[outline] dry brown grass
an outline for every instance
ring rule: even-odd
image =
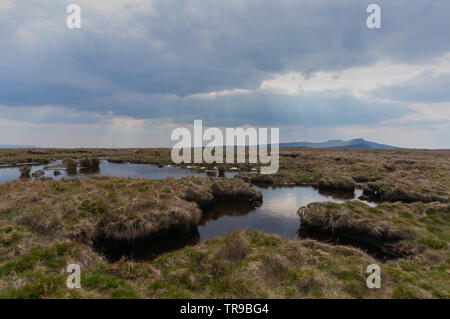
[[[241,173],[240,178],[278,184],[290,183],[307,185],[341,188],[361,183],[367,198],[385,201],[374,209],[357,202],[342,204],[313,204],[302,210],[302,226],[309,225],[325,232],[377,245],[401,257],[394,260],[376,260],[361,249],[306,240],[300,242],[281,239],[275,236],[253,232],[236,233],[164,255],[149,263],[125,261],[109,263],[92,249],[92,240],[99,236],[127,241],[172,231],[185,232],[196,224],[203,209],[217,201],[231,199],[260,203],[262,197],[240,179],[203,179],[189,178],[152,181],[141,179],[91,178],[56,181],[32,181],[20,180],[0,185],[0,298],[83,298],[102,297],[125,298],[143,297],[148,298],[220,298],[224,297],[243,298],[259,297],[280,298],[450,298],[448,272],[450,261],[448,250],[449,233],[450,151],[306,149],[281,149],[280,171],[269,177]],[[114,161],[165,164],[170,163],[170,152],[164,149],[120,150],[0,150],[0,162],[6,163],[106,156]],[[70,291],[65,288],[65,268],[69,262],[83,265],[82,290]],[[373,263],[380,264],[382,271],[382,289],[369,290],[366,286],[366,267]],[[387,203],[396,199],[404,202]],[[232,165],[244,168],[248,165]]]
[[[122,260],[110,264],[88,245],[68,240],[61,240],[56,243],[54,239],[29,231],[27,227],[11,224],[2,218],[0,222],[0,298],[295,298],[449,298],[449,286],[446,280],[449,258],[437,250],[425,250],[423,259],[403,259],[385,262],[374,259],[359,249],[345,246],[332,245],[310,240],[297,241],[281,239],[277,236],[253,232],[236,232],[221,238],[214,238],[194,247],[185,248],[175,252],[163,255],[151,262],[137,262]],[[81,289],[67,290],[65,267],[71,263],[79,264],[82,269]],[[382,271],[382,289],[368,289],[366,285],[367,265],[378,263]],[[431,213],[440,213],[435,210],[426,208]]]
[[[258,205],[263,197],[249,185],[239,179],[171,178],[159,180],[90,177],[79,179],[56,181],[26,181],[20,180],[0,185],[0,200],[2,204],[0,213],[12,219],[16,224],[25,225],[37,233],[58,238],[80,238],[83,242],[99,238],[130,241],[150,237],[167,235],[167,233],[184,233],[195,230],[202,214],[201,208],[222,200],[228,200],[252,202]]]
[[[227,238],[222,246],[218,249],[217,254],[217,258],[228,260],[234,262],[239,261],[245,258],[250,252],[249,244],[247,240],[244,236],[240,235],[236,235]]]
[[[358,183],[364,190],[364,195],[366,199],[382,201],[427,202],[439,201],[444,202],[450,202],[450,150],[382,150],[360,149],[329,149],[289,148],[280,150],[280,170],[269,177],[241,173],[239,177],[255,182],[261,181],[276,184],[286,184],[309,185],[317,187],[321,185],[329,188],[352,190]]]
[[[299,185],[310,185],[318,187],[320,183],[334,189],[352,189],[356,183],[361,183],[366,197],[374,200],[389,201],[393,202],[398,200],[410,202],[421,201],[449,201],[450,195],[450,150],[384,150],[362,149],[322,149],[300,148],[282,148],[280,152],[280,167],[279,172],[269,177],[249,174],[244,172],[261,164],[224,164],[225,169],[229,169],[233,166],[239,167],[242,171],[240,177],[255,182],[259,182],[280,184],[291,183]],[[23,162],[46,162],[53,160],[69,158],[76,159],[99,157],[106,157],[111,161],[120,163],[125,162],[154,164],[158,166],[172,164],[170,149],[160,149],[0,149],[0,164],[6,163],[11,164]],[[207,168],[206,162],[200,165]],[[193,169],[199,169],[196,165]]]
[[[448,255],[448,246],[450,205],[441,203],[423,204],[411,204],[407,205],[399,203],[386,203],[377,207],[370,207],[360,202],[353,201],[345,204],[323,203],[313,203],[299,209],[298,213],[301,218],[301,228],[308,231],[314,231],[373,246],[392,256],[403,257],[411,255],[422,256],[426,249],[440,249]]]
[[[19,168],[19,170],[21,174],[21,178],[29,178],[30,176],[31,166],[29,165],[24,165]]]

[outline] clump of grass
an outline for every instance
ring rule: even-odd
[[[318,184],[319,189],[329,189],[345,191],[349,191],[353,192],[355,188],[355,184],[353,180],[351,178],[341,177],[337,177],[333,178],[329,178],[320,180]]]
[[[277,236],[253,232],[235,232],[223,238],[214,238],[199,246],[184,249],[161,257],[154,261],[158,275],[157,283],[152,282],[148,287],[155,298],[173,290],[188,293],[190,297],[215,298],[304,298],[323,297],[333,298],[382,296],[390,294],[390,278],[386,277],[386,287],[381,291],[369,291],[365,284],[364,265],[375,262],[369,256],[356,249],[317,243],[309,241],[301,242],[281,239]],[[348,276],[352,278],[352,289],[347,288]]]
[[[269,175],[261,175],[260,174],[253,176],[248,180],[252,181],[250,182],[257,185],[259,184],[266,185],[270,185],[274,183],[274,182],[271,176]]]
[[[57,218],[57,216],[53,216],[45,211],[34,211],[22,216],[17,219],[17,224],[27,226],[34,231],[40,234],[45,235],[54,235],[60,231],[62,227],[61,222]]]
[[[77,171],[78,163],[72,159],[65,159],[63,162],[64,166],[65,165],[67,173],[70,175],[73,175],[77,173]]]
[[[226,167],[224,165],[220,165],[218,168],[218,176],[221,177],[225,177],[225,173]]]
[[[29,165],[23,165],[25,166],[21,166],[19,169],[21,176],[21,178],[30,178],[30,176],[31,166]]]
[[[217,254],[218,258],[233,261],[238,261],[244,259],[250,252],[249,244],[246,238],[237,233],[235,233],[230,235],[225,238],[225,242],[218,250]]]
[[[448,234],[447,223],[435,224],[431,227],[427,225],[427,220],[435,218],[435,211],[448,211],[448,204],[435,203],[431,204],[384,204],[377,207],[370,207],[363,203],[354,201],[341,204],[313,203],[299,209],[298,213],[301,218],[302,229],[315,231],[345,239],[349,239],[361,244],[373,246],[394,257],[401,257],[422,254],[427,248],[438,249],[447,249],[447,243],[445,239]],[[427,215],[427,211],[432,213]]]

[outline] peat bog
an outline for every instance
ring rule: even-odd
[[[74,150],[42,149],[0,150],[0,226],[0,296],[8,298],[96,298],[100,297],[129,298],[263,297],[272,298],[300,297],[321,298],[449,298],[448,270],[450,259],[448,251],[449,231],[449,188],[450,184],[449,151],[326,149],[293,148],[280,150],[280,171],[270,176],[259,175],[256,168],[243,164],[225,168],[227,178],[207,177],[217,174],[217,167],[204,164],[188,167],[172,167],[168,149],[130,149],[124,150],[78,149]],[[65,265],[77,262],[83,269],[83,288],[73,292],[65,288]],[[383,288],[369,291],[365,285],[365,268],[372,263],[380,264],[383,272]],[[69,159],[88,167],[95,164],[94,157],[102,157],[98,167],[76,168],[76,172],[68,173]],[[30,178],[20,178],[20,168],[27,163],[38,163],[31,166]]]

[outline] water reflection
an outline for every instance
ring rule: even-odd
[[[91,175],[98,174],[100,171],[100,167],[82,167],[79,169],[79,173],[83,175]]]
[[[207,172],[206,170],[206,175],[209,177],[215,177],[217,176],[217,172],[216,171],[212,171],[208,170]]]
[[[17,179],[19,179],[21,176],[19,169],[17,168],[5,167],[7,168],[2,167],[1,169],[0,167],[0,182],[5,182]]]
[[[127,177],[136,178],[141,177],[151,179],[162,179],[168,177],[173,177],[175,178],[191,176],[203,177],[207,176],[214,177],[218,175],[217,171],[197,172],[182,168],[165,166],[161,168],[155,165],[147,164],[117,163],[111,163],[106,160],[101,160],[100,165],[98,169],[82,168],[76,168],[69,170],[62,166],[62,161],[55,161],[45,165],[32,165],[30,175],[39,170],[44,170],[45,174],[41,177],[46,177],[58,180],[64,178],[70,178],[87,176],[92,175],[104,176]],[[0,183],[11,181],[20,178],[19,167],[0,167]],[[230,178],[235,176],[238,172],[225,172],[225,176]],[[57,170],[62,174],[54,176],[54,170]]]
[[[162,179],[168,177],[172,177],[176,178],[192,176],[201,177],[209,176],[213,177],[217,175],[215,171],[201,172],[197,172],[182,168],[165,166],[163,167],[157,167],[156,165],[144,164],[120,163],[112,163],[105,161],[101,161],[100,168],[98,175],[103,176],[131,177],[133,178],[142,177],[150,179]],[[233,177],[238,173],[234,172],[226,172],[225,177]]]
[[[69,168],[65,170],[65,171],[67,175],[68,176],[75,177],[78,173],[78,172],[77,168]]]
[[[343,204],[344,200],[337,194],[320,194],[317,190],[311,187],[288,186],[290,187],[254,187],[263,193],[263,203],[261,207],[254,208],[249,205],[230,202],[226,203],[221,203],[206,210],[204,214],[204,219],[199,227],[200,237],[201,241],[212,237],[225,235],[235,230],[259,230],[268,233],[274,233],[286,238],[297,238],[297,232],[300,226],[300,219],[296,211],[301,207],[313,202],[320,202],[329,201]],[[354,193],[351,199],[355,198]]]
[[[235,217],[240,216],[244,216],[257,209],[248,203],[236,203],[224,202],[215,204],[204,210],[202,218],[200,222],[199,221],[199,226],[205,226],[209,222],[217,220],[225,216]]]
[[[338,191],[334,190],[326,189],[319,188],[318,190],[319,194],[327,196],[330,196],[334,198],[339,199],[347,200],[352,199],[355,197],[355,193],[352,191]]]

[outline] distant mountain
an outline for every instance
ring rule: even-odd
[[[0,149],[5,149],[22,148],[35,148],[35,146],[29,145],[4,145],[0,144]]]
[[[280,143],[279,148],[293,147],[300,147],[323,148],[355,148],[378,149],[398,149],[400,148],[388,145],[367,141],[361,138],[357,139],[353,139],[348,141],[338,140],[332,140],[325,142],[314,143],[312,142],[300,142],[284,143]]]

